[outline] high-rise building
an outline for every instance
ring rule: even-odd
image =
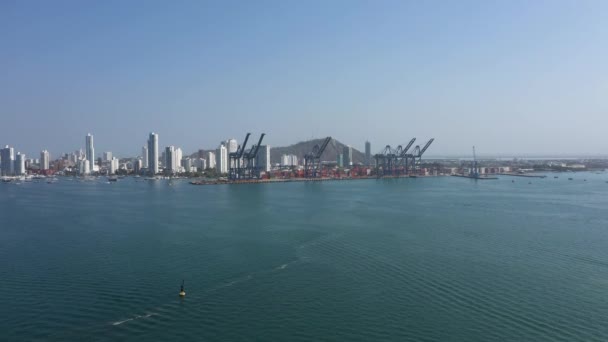
[[[236,139],[228,139],[225,144],[227,149],[228,154],[232,153],[237,152],[238,147],[238,143]]]
[[[103,161],[112,161],[112,152],[104,152],[103,155]]]
[[[94,170],[95,155],[94,150],[94,141],[93,136],[89,132],[86,137],[86,153],[85,157],[89,162],[89,166],[90,172]]]
[[[148,148],[147,146],[143,146],[142,149],[142,168],[148,168]]]
[[[79,159],[78,166],[79,174],[83,175],[87,175],[90,174],[90,164],[88,160],[86,159],[81,159],[80,161]]]
[[[50,155],[48,151],[47,150],[43,150],[40,154],[40,169],[42,170],[46,170],[50,169]]]
[[[344,167],[344,156],[341,152],[340,154],[337,154],[337,166],[340,167]]]
[[[165,156],[166,162],[164,166],[165,172],[168,173],[175,173],[177,168],[175,154],[176,154],[175,147],[173,146],[169,146],[165,148]]]
[[[184,170],[186,172],[196,172],[196,166],[194,166],[191,158],[187,157],[182,159],[181,160],[181,166]]]
[[[159,173],[159,159],[158,161],[159,153],[158,147],[159,139],[159,135],[153,132],[149,134],[148,145],[148,172],[153,175]]]
[[[200,170],[204,171],[207,167],[207,162],[205,158],[199,158],[198,160],[198,164],[196,165],[199,169]]]
[[[270,146],[266,145],[260,145],[259,149],[258,154],[256,157],[255,165],[259,168],[260,172],[261,171],[269,172],[271,168],[270,159]]]
[[[14,171],[14,165],[15,157],[13,148],[6,145],[0,152],[0,168],[1,172],[0,172],[2,176],[8,176],[13,175]]]
[[[368,141],[366,141],[365,144],[365,164],[366,166],[370,166],[372,164],[371,161],[371,143]]]
[[[227,173],[228,171],[228,151],[227,147],[223,144],[221,144],[216,151],[216,168],[218,173],[223,174]]]
[[[133,169],[135,174],[139,174],[140,173],[142,168],[143,168],[143,161],[142,159],[137,159],[134,163],[133,165]]]
[[[216,164],[216,156],[214,152],[209,151],[208,153],[207,151],[207,167],[212,169],[215,168]]]
[[[115,157],[113,157],[110,161],[110,174],[115,174],[119,167],[119,160]]]
[[[348,167],[352,165],[353,165],[352,154],[352,147],[350,146],[344,146],[343,150],[344,166],[344,167]]]
[[[25,162],[26,157],[25,155],[18,152],[15,157],[15,164],[14,168],[16,176],[17,175],[23,175],[26,173]]]
[[[296,166],[298,165],[298,157],[295,155],[292,154],[288,155],[286,154],[281,156],[281,166],[285,167]]]
[[[182,167],[181,162],[183,158],[183,153],[181,148],[177,148],[175,149],[174,160],[173,164],[175,167],[175,172],[182,172]]]

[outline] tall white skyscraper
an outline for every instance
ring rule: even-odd
[[[110,174],[115,174],[119,167],[119,160],[115,157],[113,157],[110,162]]]
[[[23,175],[26,173],[25,162],[26,157],[25,155],[18,152],[15,158],[15,166],[14,170],[16,175]]]
[[[261,171],[269,172],[271,168],[270,159],[270,146],[266,145],[260,145],[258,153],[255,164],[260,170]]]
[[[0,171],[1,175],[6,176],[13,175],[14,171],[14,163],[15,157],[13,148],[6,145],[0,152]]]
[[[47,150],[43,150],[40,154],[40,169],[43,170],[48,170],[50,167],[50,155],[48,151]]]
[[[148,168],[148,148],[147,146],[143,146],[142,149],[142,162],[143,168]]]
[[[207,151],[207,167],[212,169],[215,168],[216,164],[216,156],[214,152],[209,151],[208,153]]]
[[[177,148],[175,149],[174,160],[175,172],[181,172],[182,167],[181,166],[181,162],[183,158],[183,152],[181,148]]]
[[[216,168],[218,173],[227,173],[228,171],[228,151],[227,147],[223,144],[221,144],[216,151]]]
[[[153,175],[159,173],[159,162],[158,158],[159,156],[159,152],[158,148],[159,138],[158,134],[153,132],[149,134],[148,145],[148,172]]]
[[[94,147],[94,141],[93,136],[89,132],[86,137],[86,153],[85,157],[89,162],[89,170],[93,171],[94,167],[95,158]]]

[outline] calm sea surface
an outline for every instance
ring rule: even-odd
[[[63,178],[57,183],[0,184],[0,341],[169,341],[608,341],[608,173],[575,173],[536,179],[502,177],[495,181],[475,181],[453,177],[248,185],[192,186],[186,182],[148,181],[126,178],[110,185],[103,179],[85,182]],[[183,278],[188,295],[182,300],[177,296]]]

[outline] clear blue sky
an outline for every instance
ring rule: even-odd
[[[279,146],[328,135],[362,150],[365,139],[371,140],[374,152],[386,144],[397,145],[415,136],[421,140],[436,137],[429,155],[469,154],[472,144],[482,153],[529,154],[608,154],[608,1],[318,1],[40,1],[0,0],[0,145],[9,144],[30,155],[48,148],[54,156],[84,146],[86,132],[95,134],[96,152],[113,151],[120,156],[137,155],[151,130],[160,134],[160,146],[176,145],[191,153],[199,148],[215,148],[220,141],[233,136],[241,141],[246,132],[267,132],[267,144]]]

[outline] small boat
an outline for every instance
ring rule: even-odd
[[[560,178],[558,176],[554,176],[554,179]]]
[[[116,177],[108,177],[108,181],[111,182],[115,182],[119,179]]]
[[[182,280],[182,283],[179,294],[180,297],[185,297],[186,293],[184,289],[184,280]]]
[[[573,180],[573,178],[568,178],[568,180]]]

